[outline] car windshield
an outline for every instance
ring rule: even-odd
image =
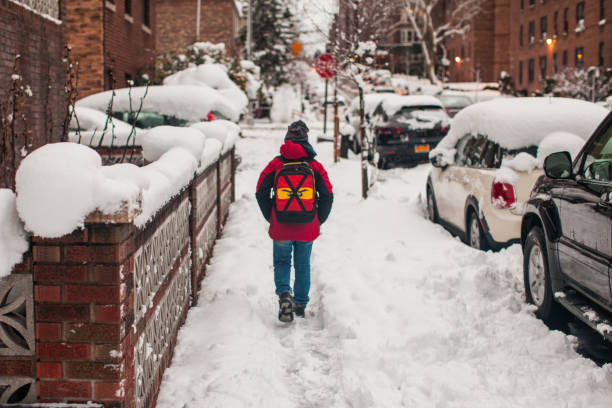
[[[135,123],[136,127],[142,128],[146,129],[164,125],[182,127],[186,126],[187,122],[186,120],[177,118],[174,116],[164,115],[154,112],[147,112],[143,111],[143,112],[138,113],[138,117]],[[113,112],[113,117],[114,117],[128,123],[133,123],[133,117],[137,114],[134,112],[131,116],[129,112],[120,111],[118,112]]]
[[[583,167],[582,175],[587,179],[598,181],[605,181],[607,182],[612,180],[612,124],[609,124],[607,129],[598,136],[592,145],[588,148]]]
[[[407,107],[405,106],[392,116],[391,120],[402,123],[413,122],[414,120],[426,122],[436,122],[449,118],[441,107],[437,106],[413,106]]]
[[[468,97],[459,95],[439,95],[438,98],[446,108],[462,108],[472,104],[471,100]]]

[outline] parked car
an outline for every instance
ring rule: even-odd
[[[451,118],[455,116],[460,110],[474,103],[467,95],[457,92],[444,91],[436,95],[436,96],[441,102],[446,111]]]
[[[128,123],[132,123],[136,119],[136,126],[143,128],[150,128],[163,125],[176,126],[184,126],[203,121],[222,119],[238,122],[241,111],[216,89],[203,85],[180,85],[172,86],[168,85],[117,89],[113,91],[107,91],[91,95],[76,102],[77,107],[88,107],[105,113],[112,99],[113,116]],[[137,112],[139,117],[135,118]]]
[[[546,321],[558,324],[564,317],[564,308],[602,334],[608,341],[612,341],[612,277],[610,270],[612,255],[612,114],[611,112],[594,133],[578,156],[573,161],[567,152],[557,152],[547,157],[544,165],[545,175],[538,180],[526,205],[521,225],[521,238],[524,256],[524,285],[527,301],[536,306],[536,315]]]
[[[437,98],[430,96],[402,96],[389,94],[384,97],[373,112],[368,129],[368,138],[374,142],[375,149],[379,156],[378,163],[378,168],[386,168],[398,164],[412,165],[427,161],[429,153],[448,132],[450,125],[450,118]]]
[[[352,100],[345,117],[346,121],[347,122],[340,127],[342,137],[350,150],[357,154],[361,152],[361,138],[359,132],[361,120],[360,117],[360,101],[358,96]],[[363,95],[364,103],[364,120],[367,126],[374,111],[382,99],[388,95],[373,93],[369,93]]]
[[[428,177],[426,188],[428,216],[434,222],[439,222],[458,235],[468,244],[477,249],[497,249],[519,241],[521,236],[521,220],[524,204],[529,198],[533,186],[542,173],[543,154],[560,150],[572,150],[577,152],[607,113],[605,109],[589,102],[562,98],[511,98],[493,100],[472,105],[464,109],[455,116],[450,132],[430,154],[433,167]]]

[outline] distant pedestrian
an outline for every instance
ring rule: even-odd
[[[279,301],[278,319],[284,322],[291,322],[295,315],[305,318],[305,309],[309,300],[310,280],[310,259],[313,242],[319,235],[320,225],[326,221],[331,210],[333,199],[332,185],[322,164],[315,160],[316,153],[308,140],[308,128],[303,121],[299,120],[290,125],[280,150],[280,155],[274,158],[261,173],[257,186],[256,197],[263,216],[270,222],[269,235],[273,241],[274,280]],[[295,271],[293,297],[291,285],[291,270],[292,252]]]

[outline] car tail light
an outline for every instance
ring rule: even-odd
[[[446,134],[449,130],[449,126],[441,125],[440,129],[440,133],[442,134]]]
[[[401,134],[401,128],[400,127],[396,127],[396,132],[399,134]]]
[[[513,208],[516,203],[516,198],[515,189],[513,185],[509,183],[495,182],[492,187],[492,195],[491,199],[494,207],[500,209],[506,209]]]
[[[216,120],[216,119],[215,115],[211,112],[209,112],[207,116],[208,121],[212,121]]]

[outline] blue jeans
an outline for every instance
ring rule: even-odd
[[[310,287],[310,259],[313,242],[293,241],[273,241],[273,249],[274,279],[276,287],[276,294],[279,295],[284,292],[292,292],[290,283],[291,273],[292,250],[295,271],[294,292],[294,303],[306,305],[309,300],[308,294]]]

